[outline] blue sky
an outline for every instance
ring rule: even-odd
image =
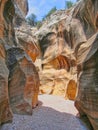
[[[37,17],[38,20],[40,20],[44,17],[42,16],[45,16],[50,9],[55,6],[56,6],[57,9],[64,9],[65,7],[65,0],[28,0],[29,4],[29,10],[28,15],[32,13],[34,13]],[[76,0],[71,0],[72,2],[76,2]]]

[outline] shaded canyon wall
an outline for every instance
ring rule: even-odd
[[[21,46],[17,37],[15,34],[15,32],[13,24],[13,19],[15,20],[17,9],[20,10],[14,5],[17,5],[16,1],[8,0],[1,0],[0,3],[0,27],[1,25],[0,34],[0,79],[0,124],[7,122],[12,121],[13,115],[13,113],[26,114],[32,114],[32,107],[35,107],[37,103],[38,99],[39,81],[38,73],[37,72],[32,60],[28,54],[26,53],[25,49]],[[25,10],[24,14],[28,13]],[[14,22],[14,24],[15,26],[16,24]]]

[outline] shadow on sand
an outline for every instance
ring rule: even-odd
[[[1,127],[0,130],[92,130],[92,129],[87,127],[85,123],[81,122],[83,121],[81,120],[75,116],[69,113],[61,112],[56,109],[55,109],[51,107],[43,106],[43,103],[40,101],[39,100],[38,106],[34,109],[33,110],[33,114],[32,116],[16,115],[15,113],[14,118],[14,119],[12,123],[10,124],[6,124]]]

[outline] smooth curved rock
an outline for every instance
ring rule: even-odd
[[[66,94],[68,98],[68,99],[73,100],[75,100],[77,91],[77,84],[75,80],[70,80],[67,86]]]
[[[21,92],[20,96],[24,95],[23,96],[23,100],[24,104],[26,104],[25,101],[29,101],[29,105],[28,106],[23,105],[28,108],[26,109],[26,107],[24,112],[25,113],[32,113],[31,107],[32,108],[36,107],[38,101],[39,83],[39,77],[36,69],[33,63],[34,61],[35,63],[36,58],[39,54],[39,51],[35,41],[32,35],[31,29],[30,29],[31,27],[26,23],[25,18],[20,15],[20,12],[23,12],[25,13],[25,15],[27,11],[26,11],[24,12],[24,8],[25,7],[26,9],[27,10],[27,0],[24,0],[24,6],[22,4],[23,3],[18,1],[18,6],[16,1],[17,8],[15,8],[16,12],[14,13],[19,17],[15,17],[15,21],[19,20],[22,22],[20,23],[14,23],[15,25],[15,35],[17,39],[17,44],[18,48],[12,48],[10,51],[10,55],[8,51],[9,59],[14,53],[14,59],[12,58],[13,63],[14,61],[13,65],[9,62],[8,66],[12,65],[13,71],[10,76],[12,80],[10,85],[13,86],[14,80],[14,75],[15,73],[16,75],[14,67],[18,71],[16,72],[21,71],[21,73],[23,73],[21,80],[19,84],[21,85],[18,85],[24,88]],[[23,84],[21,84],[21,82],[23,79]],[[23,6],[22,8],[18,8],[22,6]],[[29,109],[30,111],[28,112],[28,110],[27,109]],[[21,107],[17,109],[19,109],[22,107],[20,106]],[[21,113],[21,110],[20,112],[17,113]],[[19,75],[19,73],[16,74]],[[15,87],[17,88],[16,85]],[[22,49],[22,53],[21,51]],[[23,64],[23,68],[22,66]],[[25,78],[25,82],[24,80]],[[29,81],[30,79],[30,83]],[[15,111],[17,111],[16,109]],[[21,86],[22,85],[24,86]],[[17,103],[16,104],[17,106]],[[15,109],[15,106],[14,107]]]
[[[13,112],[21,114],[32,114],[32,108],[36,106],[37,104],[38,99],[39,83],[39,79],[38,74],[34,65],[31,59],[26,53],[23,48],[18,42],[18,41],[15,35],[13,21],[13,16],[14,18],[16,11],[17,13],[15,6],[18,4],[14,1],[10,0],[1,0],[0,5],[0,27],[1,25],[0,34],[0,79],[0,124],[2,124],[12,120],[13,116]]]
[[[91,123],[94,129],[95,130],[97,130],[98,128],[98,93],[97,88],[98,90],[97,83],[97,72],[98,64],[97,66],[98,48],[97,44],[98,42],[98,33],[96,23],[97,23],[98,7],[98,1],[96,0],[86,0],[83,7],[79,7],[78,11],[79,10],[76,15],[76,18],[80,19],[81,23],[82,26],[86,36],[87,40],[87,42],[85,42],[78,46],[77,49],[76,53],[77,57],[77,61],[78,77],[78,95],[76,99],[75,105],[79,111],[81,117],[86,116],[88,116],[87,117]],[[84,9],[84,13],[83,11]],[[81,15],[81,19],[80,17]]]
[[[9,100],[8,89],[8,81],[9,71],[6,65],[5,58],[5,50],[0,40],[0,125],[3,123],[11,121],[13,117],[12,112],[10,106]]]
[[[4,0],[0,2],[0,29],[1,27],[0,32],[0,125],[7,122],[12,121],[13,115],[11,110],[9,101],[8,88],[8,81],[9,71],[6,64],[6,50],[10,44],[11,47],[12,46],[12,42],[11,39],[13,34],[13,29],[11,28],[12,18],[13,16],[10,15],[10,12],[11,10],[13,15],[14,11],[14,10],[12,2],[9,0]],[[9,7],[10,4],[10,9]],[[10,35],[11,33],[12,35]]]
[[[50,69],[46,69],[39,73],[40,77],[40,87],[39,89],[41,94],[48,94],[57,95],[65,97],[66,94],[67,84],[71,76],[67,71],[63,69],[61,70]]]
[[[98,66],[97,68],[98,60],[97,61],[98,53],[98,49],[97,45],[98,41],[98,34],[89,39],[87,43],[85,44],[87,45],[81,45],[79,52],[79,58],[81,57],[80,55],[84,50],[83,56],[84,54],[84,59],[82,58],[83,60],[81,64],[81,62],[77,62],[80,64],[78,64],[78,68],[79,76],[78,74],[79,80],[78,78],[79,82],[79,90],[77,99],[75,103],[76,106],[79,111],[81,116],[87,115],[87,116],[91,122],[94,128],[94,130],[97,130],[98,128],[98,121],[97,123],[98,115],[98,111],[97,113],[98,109],[97,105],[98,103],[98,97],[97,88],[98,90],[97,83],[97,77],[98,79],[97,73],[98,69],[97,71]]]
[[[25,114],[32,114],[32,108],[35,107],[36,107],[38,100],[39,82],[38,74],[35,67],[32,62],[32,61],[25,53],[22,49],[18,48],[12,48],[7,51],[7,58],[9,62],[8,63],[8,67],[10,71],[9,78],[9,98],[11,106],[12,109],[14,113]]]
[[[50,19],[47,20],[45,24],[44,22],[43,25],[35,34],[39,41],[39,45],[41,49],[42,55],[42,69],[40,73],[39,71],[40,80],[41,84],[40,89],[40,93],[44,93],[62,96],[68,98],[67,95],[66,91],[68,86],[68,82],[73,79],[76,78],[75,80],[77,81],[76,73],[77,75],[76,66],[76,60],[74,50],[72,47],[71,42],[70,36],[71,28],[68,24],[72,17],[73,16],[69,17],[68,18],[67,11],[58,11],[51,16],[50,15]],[[69,16],[71,13],[70,11]],[[79,41],[78,39],[77,44]],[[84,36],[83,39],[84,41]],[[75,95],[76,97],[76,92]],[[75,99],[74,97],[73,99]]]
[[[33,37],[30,27],[29,27],[25,24],[22,26],[17,27],[19,28],[15,28],[15,34],[17,37],[19,41],[19,45],[21,45],[21,46],[30,57],[31,58],[34,63],[36,59],[39,55],[39,49],[37,44],[36,43],[36,39],[34,38]]]
[[[98,49],[97,45],[98,41],[98,0],[80,0],[76,5],[69,9],[65,11],[58,11],[53,14],[48,18],[46,20],[43,24],[41,28],[37,31],[35,35],[36,35],[39,41],[40,46],[42,53],[42,59],[43,67],[49,68],[49,67],[53,68],[57,68],[55,66],[62,62],[62,57],[59,63],[58,60],[58,56],[65,56],[70,65],[69,74],[73,75],[73,79],[72,77],[68,80],[66,81],[74,80],[74,79],[77,73],[78,81],[76,77],[75,81],[79,82],[77,84],[79,89],[77,98],[76,99],[76,106],[79,111],[81,115],[84,114],[88,117],[94,129],[94,130],[98,130],[98,100],[97,69],[97,61]],[[51,79],[54,81],[55,78]],[[63,50],[66,49],[66,51]]]

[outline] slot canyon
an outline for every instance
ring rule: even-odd
[[[0,67],[0,130],[98,130],[98,74],[97,70],[98,66],[98,12],[98,0],[82,0],[78,1],[75,5],[70,8],[66,10],[58,10],[51,15],[45,20],[42,22],[42,26],[40,28],[34,27],[28,24],[25,18],[29,9],[28,6],[28,0],[0,0]],[[20,126],[23,123],[29,125],[25,127]],[[53,126],[52,122],[57,123]],[[46,119],[46,122],[42,121]]]

